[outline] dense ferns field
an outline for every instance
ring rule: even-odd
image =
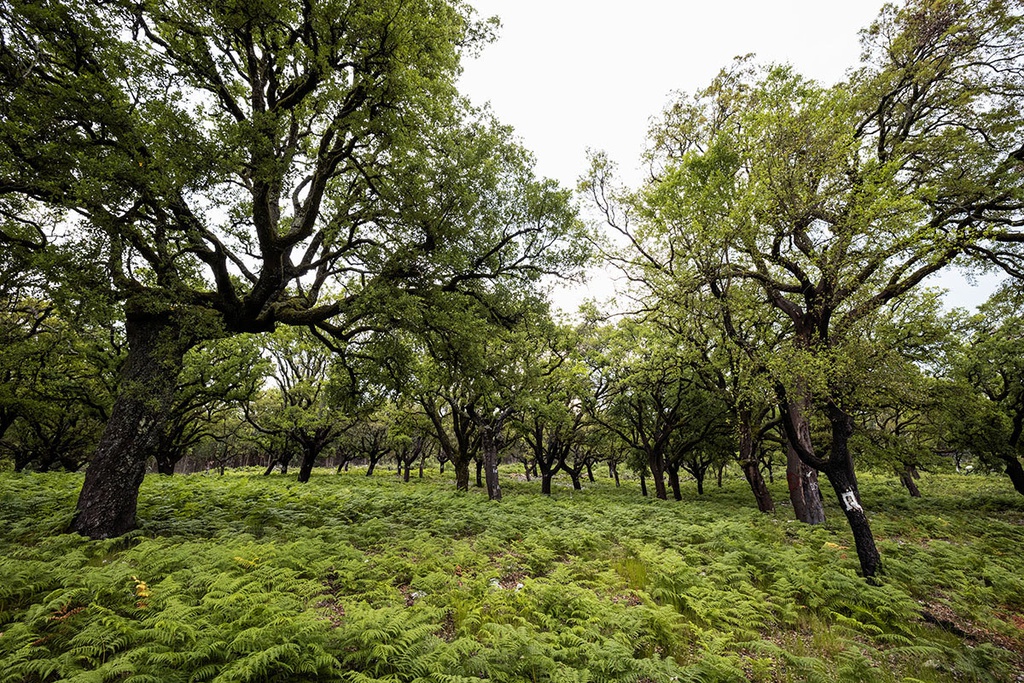
[[[828,507],[829,523],[814,528],[791,521],[784,506],[774,516],[758,514],[739,476],[681,502],[642,499],[634,482],[590,484],[583,492],[558,487],[550,499],[539,495],[540,482],[504,481],[505,500],[492,504],[481,491],[457,494],[451,481],[438,475],[406,484],[384,471],[368,479],[356,470],[338,475],[321,472],[308,484],[255,472],[147,478],[142,491],[139,529],[126,537],[98,542],[63,533],[81,482],[79,475],[0,474],[0,681],[154,681],[390,681],[1024,681],[1024,501],[1002,477],[925,475],[922,499],[910,499],[893,478],[863,476],[862,491],[883,556],[885,574],[876,586],[859,579],[849,531],[838,507]],[[785,501],[785,490],[776,482],[772,494]]]

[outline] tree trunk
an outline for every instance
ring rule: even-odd
[[[182,367],[184,354],[196,342],[187,336],[180,321],[165,315],[128,313],[126,324],[129,351],[120,374],[117,395],[111,414],[88,468],[70,529],[93,539],[117,537],[134,528],[139,488],[144,477],[146,464],[160,438],[174,395],[177,377]]]
[[[542,472],[542,491],[541,491],[543,495],[551,495],[551,490],[553,473]]]
[[[704,495],[704,481],[706,473],[706,468],[695,468],[694,474],[696,481],[697,485],[697,489],[698,495]]]
[[[828,406],[828,413],[832,435],[832,447],[825,472],[838,497],[852,531],[863,574],[867,579],[873,577],[880,569],[880,556],[875,544],[866,514],[861,504],[852,458],[848,446],[849,438],[853,431],[853,418],[835,403]]]
[[[681,501],[682,499],[679,477],[679,467],[670,465],[667,468],[668,480],[673,493],[673,496],[676,501]]]
[[[1009,477],[1015,489],[1019,494],[1024,495],[1024,470],[1018,458],[1012,454],[1008,454],[1004,459],[1006,467],[1006,473]]]
[[[569,472],[572,484],[574,490],[582,490],[581,480],[580,476],[581,472],[573,470],[569,470]]]
[[[774,503],[760,470],[753,434],[751,410],[741,410],[740,415],[739,462],[757,503],[759,511],[764,513],[773,512],[775,508]]]
[[[475,460],[476,468],[475,486],[479,488],[483,487],[483,471],[484,463],[482,458]]]
[[[595,478],[592,469],[592,463],[588,461],[585,466],[587,471],[588,478],[591,483],[595,483]]]
[[[721,464],[717,466],[716,473],[716,480],[718,488],[722,488],[723,484],[723,474],[725,465]]]
[[[873,539],[868,520],[860,501],[856,480],[851,477],[847,467],[843,463],[836,466],[830,466],[825,472],[838,498],[846,516],[854,538],[855,544],[863,575],[868,578],[875,576],[880,567],[880,556]]]
[[[787,457],[787,482],[796,520],[809,524],[820,524],[825,522],[825,516],[818,481],[817,472],[802,461],[793,446],[787,441],[786,447]]]
[[[908,466],[903,470],[898,473],[901,481],[907,489],[911,496],[917,498],[922,496],[914,480],[914,474],[912,466]]]
[[[469,460],[459,461],[453,461],[453,465],[456,473],[456,489],[460,491],[468,491],[469,485]]]
[[[412,462],[410,461],[405,463],[403,479],[406,483],[410,481],[411,475]]]
[[[640,473],[640,478],[641,492],[644,497],[648,497],[648,490],[646,482],[646,474],[643,472]]]
[[[173,476],[177,461],[162,457],[156,457],[157,470],[159,474],[167,476]]]
[[[481,430],[482,459],[485,473],[487,491],[490,500],[501,500],[502,496],[498,473],[498,458],[497,445],[495,437],[498,430],[492,425],[484,424]]]
[[[309,481],[313,467],[319,453],[318,449],[312,447],[308,447],[304,449],[302,460],[301,459],[298,477],[298,482],[305,483]]]
[[[771,494],[762,475],[757,460],[743,460],[741,464],[744,475],[750,486],[758,506],[759,511],[765,513],[774,512],[775,508]]]
[[[655,488],[655,494],[658,499],[667,500],[667,493],[664,479],[663,460],[658,456],[653,455],[649,457],[649,464]]]

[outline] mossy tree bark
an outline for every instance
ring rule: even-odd
[[[153,455],[165,422],[168,410],[173,400],[177,377],[182,367],[185,353],[198,341],[185,332],[182,319],[168,311],[151,312],[129,311],[125,320],[129,350],[119,378],[118,396],[87,472],[70,529],[94,539],[119,536],[134,528],[139,488],[144,477],[147,459]]]

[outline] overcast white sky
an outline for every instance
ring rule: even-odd
[[[586,167],[586,149],[604,149],[618,165],[622,179],[633,186],[643,177],[638,166],[650,118],[658,114],[677,90],[691,92],[703,86],[736,56],[754,52],[760,62],[788,62],[804,75],[828,84],[841,80],[848,69],[858,65],[860,52],[858,31],[871,23],[884,3],[879,0],[714,0],[710,2],[647,0],[621,2],[566,0],[469,0],[483,17],[498,15],[503,23],[497,43],[487,46],[479,57],[466,62],[460,89],[476,103],[489,102],[500,120],[515,127],[525,146],[537,156],[537,172],[573,189]],[[974,291],[960,278],[944,278],[942,285],[953,290],[947,300],[954,305],[972,305],[985,296]],[[594,295],[605,296],[608,289],[594,285]]]

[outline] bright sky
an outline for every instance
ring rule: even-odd
[[[754,52],[760,62],[789,62],[801,74],[831,85],[860,62],[859,29],[869,26],[883,4],[882,0],[675,0],[632,0],[625,2],[566,0],[468,0],[483,17],[498,15],[503,25],[497,42],[485,48],[481,56],[466,63],[460,89],[478,104],[489,102],[500,120],[515,127],[525,146],[536,155],[538,172],[573,189],[585,169],[587,148],[605,150],[616,163],[626,185],[636,185],[642,176],[639,163],[649,122],[668,103],[674,91],[692,92],[703,86],[736,56]],[[950,304],[969,305],[984,297],[954,275],[940,283],[951,289]],[[590,295],[605,297],[610,290],[592,282]],[[587,291],[572,294],[562,305],[571,308]]]

